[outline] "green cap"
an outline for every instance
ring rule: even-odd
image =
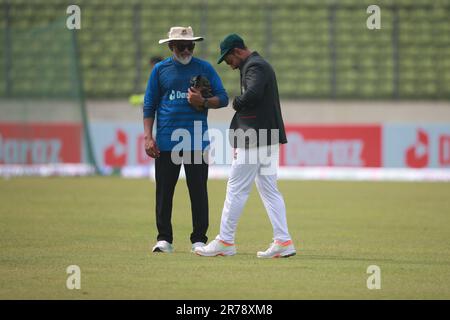
[[[245,45],[243,40],[239,35],[235,34],[228,34],[220,44],[220,56],[217,62],[219,64],[223,61],[225,57],[229,52],[231,50],[235,48],[245,49]]]

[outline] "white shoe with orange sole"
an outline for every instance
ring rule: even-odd
[[[274,240],[266,251],[261,251],[257,252],[257,257],[260,258],[285,258],[293,256],[297,253],[292,242],[292,240],[290,240],[283,242],[276,240]]]
[[[195,253],[200,256],[212,257],[215,256],[231,256],[236,254],[236,248],[234,244],[231,244],[218,239],[213,239],[208,245],[201,247],[199,247],[195,248]]]

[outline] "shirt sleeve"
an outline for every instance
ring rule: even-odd
[[[153,69],[149,78],[146,90],[144,97],[143,116],[145,118],[155,118],[155,114],[156,110],[159,105],[160,101],[159,76],[159,69],[156,65]]]
[[[220,102],[220,108],[225,107],[228,105],[228,101],[229,101],[227,93],[223,86],[222,82],[219,76],[213,67],[209,64],[208,65],[208,77],[210,81],[213,95],[218,97]]]

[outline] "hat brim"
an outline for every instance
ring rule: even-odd
[[[163,39],[159,40],[159,44],[168,43],[166,42],[173,41],[202,41],[205,39],[202,37],[189,37],[187,38],[171,38]]]
[[[219,58],[217,62],[217,64],[219,64],[223,61],[225,57],[233,48],[231,48],[229,49],[222,54]]]

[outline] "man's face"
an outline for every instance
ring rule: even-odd
[[[234,50],[231,51],[225,56],[224,61],[234,70],[238,68],[242,60],[237,56],[235,55]]]
[[[174,53],[178,61],[182,63],[183,64],[188,64],[190,61],[192,57],[195,46],[195,43],[192,41],[173,41],[172,45],[171,46]]]

